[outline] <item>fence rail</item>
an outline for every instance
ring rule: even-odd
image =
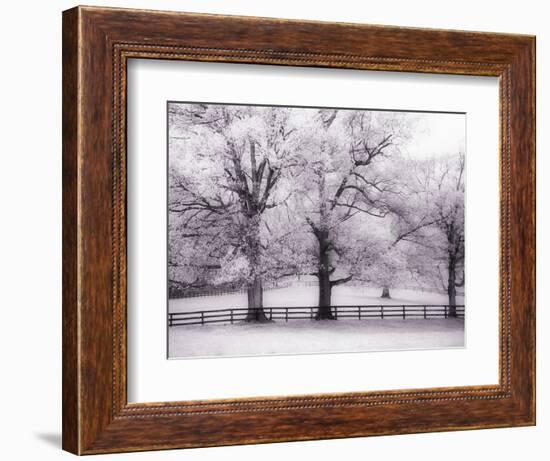
[[[202,297],[220,296],[234,294],[242,294],[247,293],[247,288],[242,286],[240,287],[224,287],[216,288],[196,289],[192,289],[181,292],[175,299],[182,299]],[[282,282],[263,283],[263,290],[273,290],[294,287],[312,287],[320,285],[318,281],[286,281]]]
[[[194,289],[179,291],[177,296],[174,296],[173,299],[183,299],[204,297],[219,296],[235,294],[247,294],[247,287],[220,287],[218,288]],[[287,288],[308,287],[318,287],[319,281],[301,281],[289,281],[266,283],[263,284],[263,289],[267,291]],[[433,288],[414,286],[402,286],[391,289],[400,290],[411,290],[423,292],[429,292],[443,294],[447,294],[447,290],[441,290]],[[349,282],[344,286],[352,287],[356,290],[368,290],[377,289],[382,290],[382,288],[367,286],[359,282]],[[464,296],[464,291],[457,290],[457,295]]]
[[[281,320],[286,321],[304,319],[315,319],[319,307],[314,306],[310,307],[264,307],[263,309],[229,308],[204,311],[180,312],[168,313],[168,326],[193,325],[204,325],[214,323],[223,323],[232,324],[245,321],[251,312],[253,317],[259,318],[261,309],[269,320]],[[331,312],[335,319],[344,318],[353,318],[359,320],[373,318],[379,318],[383,319],[390,318],[421,318],[425,319],[438,318],[447,318],[451,316],[452,308],[448,305],[418,305],[366,305],[344,306],[331,306]],[[465,305],[456,305],[455,309],[457,318],[465,318]]]

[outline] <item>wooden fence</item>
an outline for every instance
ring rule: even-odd
[[[212,288],[189,290],[183,292],[174,299],[192,298],[201,297],[219,296],[233,294],[240,294],[247,293],[247,287],[220,287],[218,288]],[[310,287],[319,285],[319,281],[285,281],[281,282],[263,283],[263,290],[271,290],[292,287]]]
[[[214,287],[202,289],[191,289],[182,291],[172,299],[178,299],[202,297],[219,296],[234,294],[243,294],[247,293],[247,287]],[[264,291],[293,287],[315,287],[319,285],[319,282],[314,280],[296,280],[292,281],[284,281],[263,283],[263,287]],[[401,286],[390,290],[411,290],[423,292],[428,292],[442,294],[448,293],[444,290],[419,286]],[[382,291],[381,287],[368,286],[361,282],[350,282],[342,286],[351,287],[357,290],[365,291],[366,290],[378,289]],[[457,290],[457,295],[461,296],[465,295],[463,291]]]
[[[392,318],[421,318],[426,319],[450,317],[451,309],[449,305],[356,305],[354,306],[331,306],[332,314],[336,320],[341,318],[364,320],[362,319],[377,318],[383,319]],[[249,308],[227,308],[216,310],[168,313],[168,326],[193,325],[203,325],[215,323],[221,323],[232,324],[245,321],[249,312]],[[314,319],[319,307],[313,306],[311,307],[264,307],[263,311],[266,317],[270,320],[288,321],[302,319]],[[456,305],[456,317],[465,318],[465,305]],[[261,309],[256,309],[255,313],[257,317]]]

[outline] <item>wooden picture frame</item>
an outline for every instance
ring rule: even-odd
[[[349,437],[533,425],[535,421],[535,38],[530,36],[286,20],[87,7],[76,7],[63,13],[63,449],[76,454],[86,454]],[[499,385],[294,396],[137,404],[127,403],[126,296],[126,63],[133,58],[227,62],[488,76],[500,78],[500,320]]]

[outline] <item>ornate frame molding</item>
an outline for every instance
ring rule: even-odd
[[[534,261],[535,253],[534,194],[535,155],[534,138],[534,38],[525,36],[429,30],[131,10],[79,7],[63,13],[63,201],[64,262],[63,287],[63,447],[78,454],[356,436],[525,425],[534,424],[534,322],[535,294]],[[500,78],[500,250],[500,383],[496,386],[475,386],[417,390],[138,404],[126,403],[126,63],[136,58],[206,61],[494,76]],[[312,44],[307,37],[327,37]]]

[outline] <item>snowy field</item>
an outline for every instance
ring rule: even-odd
[[[169,358],[176,358],[299,354],[454,348],[464,346],[464,319],[351,319],[331,321],[299,320],[281,321],[258,324],[242,322],[232,325],[217,324],[176,326],[168,328]],[[446,304],[448,299],[445,295],[407,290],[392,290],[392,299],[380,299],[381,290],[344,286],[333,289],[333,305],[404,304]],[[169,305],[170,312],[186,312],[246,306],[246,293],[170,300]],[[317,302],[317,287],[292,287],[265,291],[264,301],[265,307],[286,306],[315,306]],[[458,297],[457,302],[463,304],[463,297]]]
[[[448,304],[448,297],[444,294],[408,290],[391,290],[392,299],[381,299],[381,288],[369,288],[349,286],[335,286],[332,293],[332,305],[366,305],[373,304],[377,305],[408,304]],[[208,310],[247,306],[247,293],[237,293],[218,296],[208,296],[191,298],[173,299],[169,300],[169,312],[209,311]],[[318,287],[304,287],[296,287],[281,288],[264,291],[264,307],[271,307],[286,306],[291,307],[303,307],[316,306],[318,302]],[[457,296],[457,304],[464,304],[463,296]]]
[[[390,319],[351,320],[331,321],[299,320],[284,322],[273,322],[261,324],[245,323],[234,325],[177,326],[169,328],[169,358],[270,355],[399,350],[446,348],[464,347],[464,319],[458,319]]]

